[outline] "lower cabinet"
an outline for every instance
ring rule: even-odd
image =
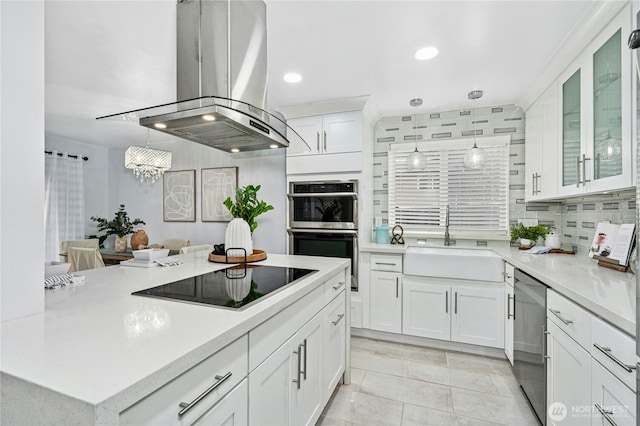
[[[248,424],[247,396],[248,388],[247,379],[245,378],[237,387],[228,394],[210,410],[192,424],[195,426],[242,426]]]
[[[398,272],[378,271],[370,271],[370,289],[371,295],[370,318],[370,328],[376,330],[395,333],[402,333],[402,274]]]
[[[547,407],[557,407],[547,411],[547,425],[575,425],[582,426],[589,423],[589,416],[583,417],[574,414],[574,410],[589,410],[591,397],[591,355],[574,340],[554,323],[547,320]]]
[[[602,425],[633,426],[637,425],[636,418],[636,394],[611,373],[596,360],[592,358],[591,365],[591,371],[592,377],[591,396],[593,405],[592,420],[591,425]]]
[[[504,292],[503,283],[495,284],[480,282],[462,284],[454,280],[411,276],[405,275],[403,285],[403,334],[411,335],[500,348],[504,347]]]
[[[324,308],[323,313],[323,324],[322,328],[323,336],[323,343],[322,347],[323,353],[322,386],[323,391],[322,396],[323,406],[329,400],[345,369],[346,339],[346,316],[344,295],[340,295]]]
[[[265,361],[249,375],[249,423],[255,425],[267,424],[288,425],[299,425],[314,424],[321,411],[321,359],[322,319],[321,314],[317,314]]]

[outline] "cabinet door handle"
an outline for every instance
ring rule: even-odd
[[[308,350],[307,343],[307,339],[304,339],[303,344],[304,351],[304,355],[303,368],[304,368],[303,372],[303,376],[304,380],[307,380],[307,354]]]
[[[612,354],[610,348],[601,346],[597,343],[594,343],[593,346],[605,355],[619,366],[629,373],[636,369],[636,365],[628,365],[624,363]]]
[[[515,322],[516,314],[516,297],[515,293],[512,297],[513,301],[513,318]]]
[[[445,294],[445,313],[448,313],[448,291],[446,291]]]
[[[510,279],[512,278],[512,275],[511,275],[506,272],[504,272],[502,273],[505,278]]]
[[[547,350],[547,346],[546,342],[547,338],[545,337],[551,333],[545,330],[545,325],[541,326],[542,330],[542,349],[541,353],[542,359],[543,364],[547,358],[548,360],[550,357],[546,355]]]
[[[396,298],[400,297],[399,296],[399,277],[396,277]]]
[[[327,149],[327,133],[326,131],[322,132],[324,133],[323,144],[323,148],[326,153]]]
[[[509,294],[507,294],[507,319],[508,319],[512,318],[511,309],[511,302],[512,296]]]
[[[541,176],[540,174],[536,174],[536,194],[538,194],[542,191],[539,188],[539,183]]]
[[[297,355],[297,378],[292,381],[297,384],[297,389],[301,389],[301,378],[302,370],[301,372],[302,354],[302,344],[298,344],[298,349],[299,350],[292,352]]]
[[[454,303],[454,314],[457,314],[458,300],[457,296],[457,292],[453,293],[455,294]]]
[[[611,426],[617,426],[617,425],[614,420],[609,415],[613,415],[613,411],[603,409],[600,405],[596,403],[595,407],[607,421]]]
[[[580,175],[580,170],[581,160],[580,156],[577,156],[576,169],[576,187],[579,188],[581,182]]]
[[[574,322],[571,320],[566,319],[560,314],[562,313],[558,310],[554,310],[550,308],[549,311],[551,312],[566,325],[572,324]]]
[[[180,418],[183,416],[203,399],[212,392],[224,383],[228,379],[232,376],[231,370],[223,376],[215,375],[216,382],[210,387],[197,397],[193,401],[189,403],[179,402],[179,407],[183,409],[179,411],[178,416]]]
[[[586,158],[586,154],[582,154],[582,174],[583,178],[582,183],[585,184],[591,181],[592,180],[587,179],[586,176],[586,161],[590,161],[592,159],[590,158]]]
[[[332,286],[333,289],[337,291],[340,288],[346,284],[344,283],[346,282],[342,281],[336,284],[337,285]]]
[[[534,173],[532,173],[532,195],[536,195],[536,188],[535,184],[536,180],[536,174]]]
[[[340,322],[345,315],[346,314],[339,314],[336,320],[331,322],[335,326]]]
[[[393,266],[397,265],[396,264],[391,262],[375,262],[376,265]]]
[[[317,152],[320,152],[320,132],[317,132]]]

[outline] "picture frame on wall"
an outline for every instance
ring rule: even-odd
[[[229,222],[233,217],[223,203],[226,198],[230,197],[234,197],[236,189],[238,185],[238,167],[223,167],[219,168],[209,168],[201,170],[201,220],[204,222]]]
[[[166,222],[195,222],[196,218],[195,207],[195,187],[196,169],[191,170],[173,171],[166,171],[163,176],[163,220]]]

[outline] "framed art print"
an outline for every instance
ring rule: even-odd
[[[195,170],[185,170],[181,171],[168,171],[163,174],[163,220],[166,222],[192,222],[196,220],[195,209]]]
[[[224,200],[229,197],[234,197],[238,181],[238,167],[225,167],[221,168],[201,169],[201,220],[204,222],[229,222],[233,217],[223,203]]]

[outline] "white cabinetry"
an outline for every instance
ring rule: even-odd
[[[547,325],[547,407],[554,403],[562,403],[566,407],[567,417],[556,423],[548,412],[547,425],[584,425],[589,419],[575,417],[571,415],[571,410],[575,407],[590,407],[590,383],[591,355],[566,333],[557,326],[549,319]]]
[[[246,378],[247,370],[247,339],[246,335],[222,349],[121,413],[119,421],[120,425],[138,425],[143,424],[166,425],[182,425],[191,424],[202,416],[219,419],[231,419],[238,424],[246,424],[247,402],[247,390],[246,385],[235,387]],[[233,396],[229,392],[233,389]]]
[[[248,380],[245,378],[237,387],[230,392],[209,411],[204,415],[193,423],[194,426],[242,426],[248,424],[247,396],[248,392]]]
[[[499,348],[504,348],[504,291],[503,284],[452,280],[436,278],[410,276],[404,276],[403,334],[432,338]]]
[[[627,6],[604,28],[557,80],[560,123],[560,142],[558,146],[559,196],[572,196],[628,188],[634,186],[634,151],[631,133],[632,79],[631,54],[626,45],[626,35],[631,31],[631,9]]]
[[[362,150],[362,114],[359,110],[340,113],[298,118],[288,120],[287,124],[295,130],[302,138],[306,144],[293,137],[291,144],[287,150],[287,156],[312,155],[336,153],[357,152]]]
[[[554,160],[557,154],[558,138],[558,96],[556,84],[554,82],[531,107],[526,113],[525,176],[525,201],[533,201],[553,197],[557,194],[557,165]]]
[[[370,328],[376,330],[397,333],[402,333],[402,255],[371,255],[370,278]]]
[[[504,344],[505,348],[505,354],[510,363],[513,365],[514,337],[515,302],[514,291],[514,266],[505,262],[505,270],[504,274],[505,278],[506,307]]]
[[[345,351],[347,342],[345,313],[348,299],[345,289],[346,277],[344,269],[315,290],[249,332],[249,423],[256,425],[266,424],[289,425],[313,425],[318,419],[325,404],[345,371],[346,365]]]
[[[598,425],[607,426],[611,425],[624,426],[637,426],[636,417],[636,393],[631,389],[626,386],[615,376],[597,361],[592,358],[591,381],[592,379],[591,393],[591,397],[594,410],[591,425]]]

